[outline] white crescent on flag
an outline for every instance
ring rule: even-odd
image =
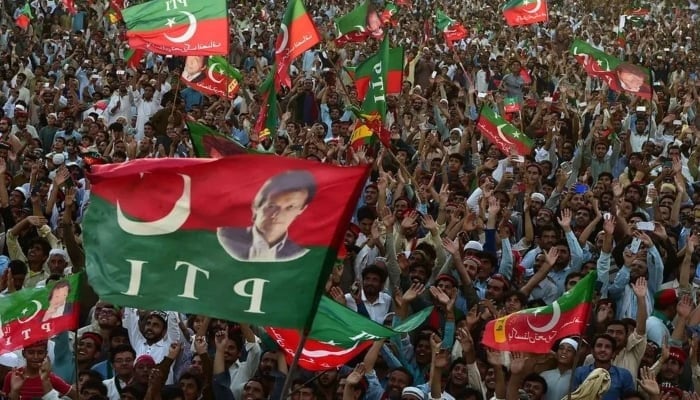
[[[196,32],[197,28],[197,20],[195,16],[191,13],[187,11],[180,11],[180,13],[184,14],[188,19],[189,24],[187,30],[180,36],[176,37],[172,37],[167,34],[163,34],[165,38],[174,43],[183,43],[189,40],[193,37]]]
[[[208,72],[208,76],[210,80],[216,83],[220,83],[224,80],[222,79],[220,79],[218,80],[214,78],[213,73],[216,66],[220,64],[218,63],[214,63],[209,67]]]

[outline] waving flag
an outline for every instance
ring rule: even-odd
[[[365,0],[349,13],[335,20],[335,24],[337,32],[336,45],[341,46],[350,42],[362,42],[371,37],[380,40],[384,34],[382,20],[375,10],[373,9],[369,0]]]
[[[490,348],[503,351],[524,352],[543,354],[549,353],[556,341],[568,336],[582,335],[587,325],[597,276],[596,271],[591,271],[575,285],[573,289],[565,293],[550,305],[524,310],[491,321],[487,323],[482,340],[483,344]]]
[[[277,38],[276,47],[275,62],[276,68],[275,89],[279,90],[281,86],[292,87],[291,80],[289,74],[289,68],[293,61],[298,57],[321,41],[321,37],[311,17],[307,12],[301,0],[291,0],[284,15],[280,28],[281,31]]]
[[[442,10],[438,9],[436,13],[436,25],[439,30],[443,32],[445,41],[448,47],[453,47],[454,42],[468,37],[468,32],[464,26],[447,16]]]
[[[535,23],[548,21],[548,11],[547,0],[510,0],[505,5],[503,9],[503,13],[507,23],[510,26],[530,25]]]
[[[215,95],[223,98],[230,99],[235,98],[240,87],[239,83],[242,79],[242,75],[240,71],[229,64],[227,60],[221,56],[187,56],[185,63],[185,67],[181,75],[181,81],[191,88],[207,95]],[[191,66],[191,72],[187,71]]]
[[[646,99],[652,99],[651,73],[646,68],[633,64],[625,62],[613,56],[607,54],[597,49],[585,42],[577,39],[571,45],[570,51],[576,58],[590,76],[604,80],[607,84],[609,88],[617,92],[627,92]]]
[[[481,110],[477,123],[477,128],[493,143],[505,154],[510,154],[513,149],[520,155],[529,155],[535,143],[530,138],[521,132],[514,126],[498,115],[490,108],[485,106]]]
[[[130,47],[136,49],[146,49],[155,53],[182,56],[228,55],[229,51],[229,29],[226,0],[195,1],[175,0],[167,1],[149,1],[141,4],[126,8],[121,11],[127,30],[126,36]]]

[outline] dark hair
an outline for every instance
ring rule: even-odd
[[[379,276],[382,283],[384,283],[388,277],[388,273],[386,269],[380,267],[375,264],[372,264],[363,269],[361,275],[363,279],[368,275],[371,274],[375,274]]]
[[[546,381],[543,377],[536,373],[533,373],[529,374],[525,377],[524,382],[529,382],[527,381],[540,383],[543,387],[543,393],[547,393],[548,386]]]
[[[358,222],[359,221],[365,219],[369,219],[373,220],[377,218],[377,214],[376,213],[372,208],[365,206],[359,208],[356,214]]]
[[[198,392],[201,392],[203,388],[204,383],[201,377],[188,372],[185,372],[179,377],[178,382],[179,383],[186,379],[193,380],[195,383]]]
[[[593,341],[593,346],[595,346],[595,344],[599,339],[603,339],[609,341],[612,345],[614,349],[617,345],[616,341],[611,335],[605,334],[598,334],[600,335],[596,335],[595,339]],[[621,321],[617,323],[619,323],[624,325]]]
[[[614,178],[614,177],[611,173],[607,172],[602,172],[598,175],[598,179],[599,181],[601,177],[607,177],[611,179],[612,181]]]
[[[122,132],[124,128],[122,124],[118,122],[113,122],[115,123],[110,124],[108,128],[109,130],[117,132]]]
[[[430,243],[426,242],[421,242],[423,243],[419,243],[416,247],[416,250],[420,250],[424,252],[431,259],[425,261],[434,261],[437,257],[437,253],[435,249]]]
[[[316,193],[317,187],[315,178],[310,172],[303,170],[293,170],[281,173],[268,179],[259,191],[254,199],[253,206],[257,209],[272,196],[283,193],[306,190],[308,194],[304,206],[311,202]]]
[[[143,400],[145,396],[146,390],[146,388],[141,385],[136,383],[132,383],[123,388],[121,391],[122,394],[127,393],[131,394],[132,395],[138,400]]]
[[[625,331],[626,334],[628,330],[628,326],[624,321],[620,320],[612,320],[606,324],[606,329],[611,326],[614,325],[620,325],[624,327]]]
[[[101,380],[92,379],[88,379],[87,381],[83,383],[80,387],[80,392],[81,392],[86,389],[93,389],[98,390],[101,396],[107,396],[107,388],[103,383]]]
[[[49,301],[52,299],[54,292],[62,288],[68,288],[69,292],[70,292],[71,287],[69,282],[65,280],[60,280],[52,287],[50,292],[49,295]]]
[[[129,338],[129,334],[128,329],[122,326],[119,326],[114,328],[110,331],[109,338],[110,341],[115,338],[120,337],[124,337]]]
[[[45,239],[40,237],[36,237],[29,242],[29,248],[30,248],[38,244],[42,249],[43,252],[48,259],[49,254],[51,250],[51,246],[49,242]]]
[[[136,357],[136,353],[134,349],[133,349],[131,345],[125,345],[120,345],[110,349],[110,353],[109,358],[110,363],[114,363],[115,355],[121,353],[126,352],[130,352],[135,359]]]
[[[8,263],[8,267],[12,275],[18,274],[22,274],[26,275],[28,273],[28,269],[27,264],[20,260],[13,260]]]
[[[404,373],[409,379],[408,386],[412,386],[414,381],[414,377],[413,376],[407,368],[403,367],[398,367],[391,369],[392,370],[388,373],[390,374],[397,371]]]
[[[177,386],[171,385],[166,385],[161,390],[161,400],[173,400],[179,398],[184,398],[184,394],[182,390]]]
[[[94,370],[90,369],[85,369],[80,371],[79,370],[78,376],[79,378],[86,375],[88,376],[88,380],[93,380],[97,381],[101,383],[104,379],[102,375],[98,372]]]

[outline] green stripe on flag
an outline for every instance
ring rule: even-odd
[[[226,6],[226,2],[217,0],[215,1],[191,1],[183,3],[173,0],[168,1],[150,1],[123,9],[122,16],[128,30],[133,31],[145,31],[165,29],[171,25],[173,26],[191,23],[190,16],[195,21],[193,25],[206,20],[223,18],[227,18]]]

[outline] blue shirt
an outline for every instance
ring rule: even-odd
[[[611,366],[608,371],[611,377],[611,382],[610,387],[601,400],[619,400],[625,393],[635,391],[635,385],[631,374],[627,369]],[[574,391],[578,388],[595,368],[593,364],[585,366],[579,367],[574,371],[573,384]]]

